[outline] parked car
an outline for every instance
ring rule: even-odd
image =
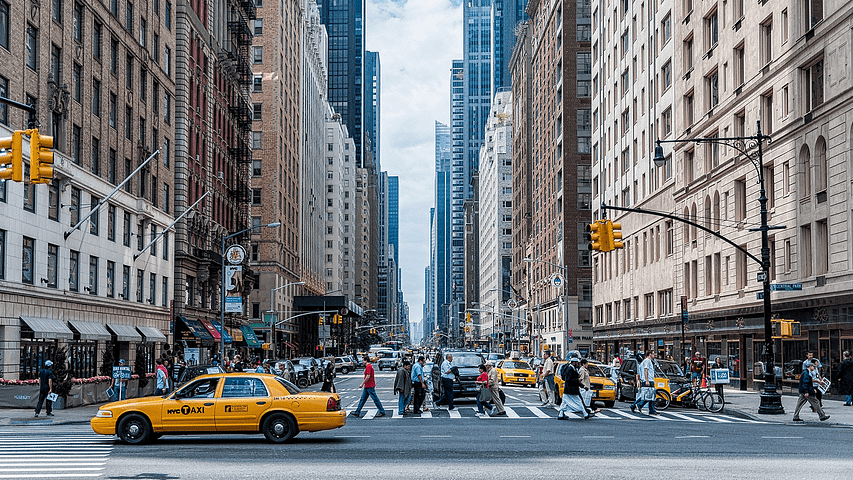
[[[398,351],[391,351],[387,352],[379,352],[380,356],[377,363],[377,368],[380,372],[384,369],[395,370],[400,366],[403,358],[402,352]]]
[[[352,371],[356,369],[354,361],[348,357],[335,357],[335,370],[343,374],[347,374]]]
[[[300,357],[292,360],[295,366],[297,363],[304,366],[310,371],[309,378],[311,384],[316,383],[322,381],[323,374],[322,367],[319,361],[312,357]]]
[[[454,383],[454,398],[467,397],[475,397],[479,392],[480,388],[476,385],[475,381],[479,373],[478,366],[485,363],[485,359],[480,353],[462,350],[445,350],[437,352],[434,359],[435,367],[431,372],[433,387],[433,396],[436,400],[442,397],[444,387],[440,379],[441,376],[440,367],[446,356],[449,353],[453,355],[453,364],[457,367],[459,374],[459,381]]]

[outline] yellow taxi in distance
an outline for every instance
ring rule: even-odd
[[[536,383],[536,374],[531,368],[527,362],[520,360],[514,359],[512,360],[503,360],[499,362],[496,368],[502,385],[513,384],[533,387]]]
[[[587,369],[590,375],[590,388],[593,392],[592,402],[598,401],[603,402],[604,406],[609,408],[614,406],[616,399],[616,386],[614,382],[607,377],[601,368],[594,364],[588,364]],[[563,392],[563,381],[560,373],[563,367],[568,362],[564,361],[555,362],[555,382],[557,390],[557,398],[560,399]]]
[[[335,393],[305,392],[283,379],[270,374],[244,373],[223,373],[199,376],[170,395],[132,399],[109,403],[102,406],[90,423],[95,434],[116,435],[126,444],[140,444],[165,434],[230,433],[250,434],[262,432],[268,441],[276,443],[286,442],[302,431],[319,431],[344,427],[347,415],[341,408],[339,395]]]

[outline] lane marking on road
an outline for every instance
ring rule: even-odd
[[[500,438],[531,438],[531,436],[527,435],[501,435]]]
[[[765,439],[801,439],[804,437],[798,436],[763,436],[760,438]]]
[[[583,436],[583,438],[588,439],[612,439],[616,437],[612,436]]]
[[[706,435],[689,435],[685,436],[677,436],[674,438],[679,439],[700,438],[710,438],[710,436]]]
[[[506,413],[508,418],[521,418],[512,408],[508,407],[504,407],[504,409]]]
[[[532,406],[525,407],[537,416],[537,417],[542,418],[552,418],[552,417],[541,410],[540,408]]]
[[[664,412],[665,416],[666,415],[672,416],[683,420],[694,422],[704,423],[703,421],[689,416],[673,412]]]
[[[372,436],[368,435],[335,435],[336,438],[369,438]]]
[[[419,437],[422,438],[452,438],[452,436],[450,435],[423,435]]]
[[[462,418],[460,413],[459,411],[459,407],[457,407],[452,410],[448,410],[449,416],[449,418],[455,418],[457,419]]]

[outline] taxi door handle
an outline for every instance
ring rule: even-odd
[[[259,401],[255,403],[259,404],[257,405],[263,405],[267,403],[264,401]]]
[[[215,404],[212,402],[208,402],[210,403],[204,403],[204,406],[212,406]]]

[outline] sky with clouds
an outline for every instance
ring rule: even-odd
[[[461,58],[463,49],[461,0],[367,0],[365,27],[367,50],[379,52],[381,65],[380,120],[380,143],[381,167],[391,175],[399,175],[399,256],[404,297],[409,306],[411,321],[419,321],[423,318],[424,286],[424,269],[429,265],[429,211],[433,204],[434,164],[434,121],[448,123],[450,115],[450,71],[452,59]]]

